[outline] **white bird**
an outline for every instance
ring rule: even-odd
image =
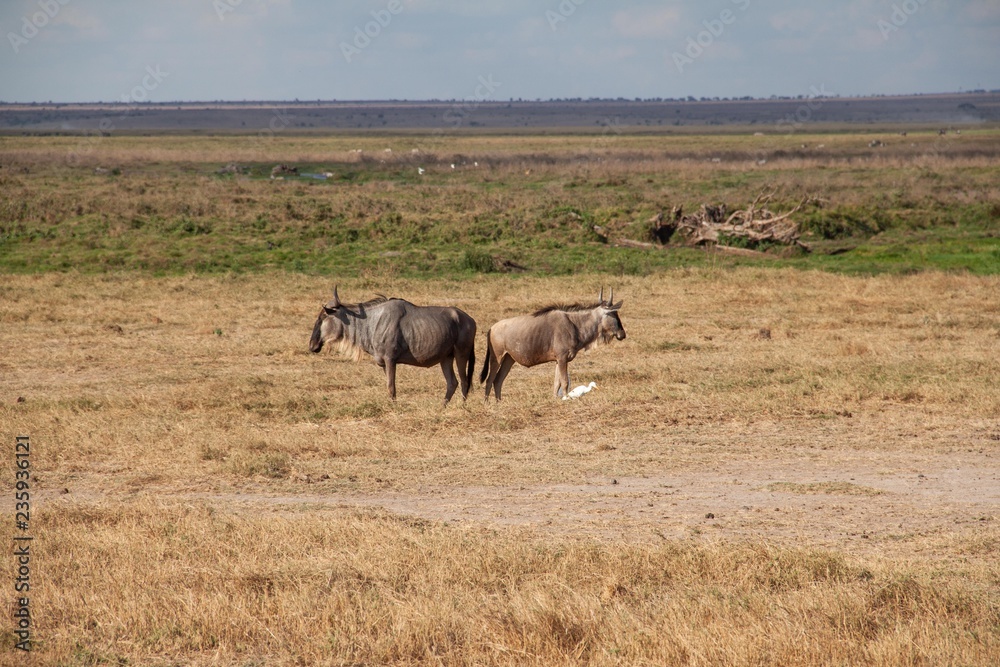
[[[455,164],[453,163],[450,165],[451,169],[455,169]]]
[[[567,395],[563,396],[563,400],[576,399],[589,392],[597,387],[596,383],[592,381],[587,385],[582,385],[578,386],[569,392]]]
[[[418,173],[419,175],[423,175],[425,172],[424,168],[418,167]]]

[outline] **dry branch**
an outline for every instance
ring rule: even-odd
[[[727,239],[743,239],[750,249],[766,244],[773,244],[799,247],[808,252],[809,246],[800,241],[799,224],[790,219],[810,200],[805,198],[789,211],[777,214],[767,207],[776,192],[760,192],[747,208],[730,213],[724,203],[715,206],[703,204],[697,213],[685,216],[680,206],[674,208],[668,220],[662,212],[650,219],[651,226],[650,233],[651,237],[661,243],[667,243],[674,234],[679,234],[687,245],[714,245],[722,247]]]

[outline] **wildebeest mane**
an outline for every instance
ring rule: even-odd
[[[357,307],[368,307],[384,303],[392,299],[382,294],[377,294],[375,297],[367,301],[358,304]]]
[[[598,303],[588,304],[575,303],[573,304],[555,304],[546,306],[534,312],[532,315],[536,317],[547,313],[556,311],[569,312],[580,312],[592,310],[603,304]]]
[[[375,297],[369,300],[355,304],[342,303],[341,306],[353,311],[356,311],[366,307],[370,307],[384,303],[398,298],[394,297],[388,297],[382,294],[377,294]]]
[[[355,327],[350,327],[347,331],[346,335],[337,342],[338,351],[344,356],[356,362],[360,361],[364,355],[369,354],[358,341],[358,329]],[[357,304],[341,304],[341,307],[345,308],[349,311],[358,314],[364,309],[385,303],[394,299],[378,293],[374,298]]]

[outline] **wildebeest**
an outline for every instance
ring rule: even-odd
[[[323,306],[316,321],[310,341],[310,351],[319,353],[326,342],[338,342],[342,352],[352,353],[356,362],[366,352],[386,373],[388,393],[393,401],[396,396],[395,376],[397,363],[428,368],[439,363],[446,379],[445,405],[451,399],[458,385],[452,363],[458,364],[463,399],[467,396],[474,374],[476,323],[468,314],[454,307],[417,306],[402,299],[381,296],[355,305],[341,303],[335,286],[333,299]]]
[[[533,313],[502,320],[493,325],[487,333],[487,352],[479,382],[485,382],[485,393],[487,401],[492,389],[497,401],[501,400],[501,387],[514,362],[527,367],[553,361],[557,362],[554,387],[555,396],[565,395],[569,388],[568,363],[581,351],[613,339],[622,340],[627,337],[618,314],[623,302],[613,303],[613,289],[609,299],[604,301],[602,288],[598,303],[590,305],[548,306]]]

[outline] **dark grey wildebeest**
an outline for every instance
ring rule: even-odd
[[[476,334],[476,323],[468,314],[454,307],[418,306],[401,299],[381,296],[369,301],[353,305],[341,303],[335,286],[332,300],[323,306],[316,321],[310,341],[310,351],[319,353],[327,342],[337,342],[342,352],[350,353],[357,362],[363,353],[369,354],[386,373],[388,393],[393,401],[396,396],[396,365],[403,364],[424,367],[440,365],[446,381],[445,405],[451,399],[459,383],[456,379],[453,364],[458,364],[463,400],[467,395],[473,379],[475,360],[474,346]]]
[[[618,314],[623,302],[613,303],[613,290],[609,299],[604,301],[602,288],[598,303],[592,305],[548,306],[533,313],[502,320],[493,325],[487,333],[487,356],[479,380],[485,383],[485,394],[488,401],[492,389],[499,402],[503,382],[515,362],[527,367],[553,361],[557,362],[554,386],[556,398],[569,392],[568,362],[572,361],[580,351],[590,349],[596,345],[627,338]]]

